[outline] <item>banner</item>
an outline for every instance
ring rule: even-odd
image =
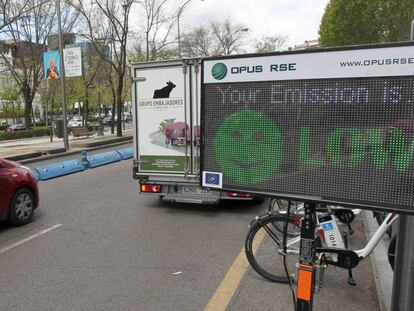
[[[52,79],[59,79],[60,75],[61,75],[60,66],[59,52],[57,51],[50,51],[44,53],[43,57],[44,71],[44,75],[45,79],[49,80]]]
[[[82,70],[81,51],[81,47],[75,47],[73,48],[65,48],[63,51],[64,58],[65,72],[65,76],[68,77],[72,77],[81,76],[82,74]]]

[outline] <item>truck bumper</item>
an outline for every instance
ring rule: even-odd
[[[233,192],[222,192],[214,190],[204,189],[200,188],[197,183],[179,183],[173,184],[144,180],[146,181],[140,181],[140,193],[147,195],[158,195],[162,200],[175,203],[189,203],[209,205],[216,205],[222,200],[247,200],[249,201],[255,198],[251,195]]]

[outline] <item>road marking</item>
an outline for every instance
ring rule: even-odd
[[[212,297],[207,305],[203,311],[224,311],[227,307],[239,286],[241,281],[249,266],[245,253],[244,247],[240,252]],[[256,234],[256,238],[253,244],[253,253],[255,254],[265,235],[265,230],[261,230]]]
[[[47,229],[43,230],[40,232],[26,238],[13,244],[1,249],[0,250],[0,254],[1,254],[14,248],[19,246],[36,238],[53,230],[58,228],[59,227],[63,225],[61,224],[57,224]]]

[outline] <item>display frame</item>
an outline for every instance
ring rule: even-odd
[[[213,57],[206,58],[202,60],[201,73],[201,157],[201,171],[200,186],[207,188],[218,188],[223,191],[240,192],[246,192],[260,196],[264,196],[286,198],[294,200],[314,202],[321,202],[329,204],[357,207],[365,209],[383,210],[393,212],[414,214],[414,206],[391,204],[379,204],[356,199],[355,200],[336,197],[304,194],[288,191],[270,191],[254,189],[247,189],[244,187],[230,186],[223,182],[222,175],[215,176],[219,181],[219,187],[208,185],[205,181],[207,176],[212,177],[212,174],[221,174],[221,172],[213,171],[206,166],[206,128],[209,126],[206,120],[206,85],[210,83],[205,82],[205,62],[225,60],[239,60],[251,58],[259,58],[271,56],[287,56],[310,55],[314,53],[324,53],[335,52],[378,49],[406,47],[414,47],[413,42],[402,42],[400,43],[378,44],[328,48],[322,48],[293,51],[288,51],[272,53],[254,54],[237,55]],[[329,78],[323,79],[317,78],[309,80],[330,80],[341,79],[345,80],[370,79],[380,79],[388,76],[375,75],[368,77],[357,77]],[[255,81],[240,81],[240,83],[253,83],[259,81],[274,81],[272,80],[257,80]],[[282,79],[276,81],[289,81],[296,80],[301,81],[302,79]],[[404,75],[404,77],[414,77],[414,70],[412,75]],[[222,82],[231,84],[236,82]],[[392,76],[397,78],[401,76]]]

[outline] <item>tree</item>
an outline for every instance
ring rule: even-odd
[[[247,35],[248,29],[245,25],[241,24],[233,24],[231,20],[227,18],[223,23],[213,22],[211,23],[212,33],[214,38],[218,41],[219,45],[219,54],[224,55],[228,55],[241,52],[243,47],[245,43],[244,41]]]
[[[8,26],[16,22],[22,18],[28,11],[33,10],[33,1],[29,0],[0,0],[0,32]]]
[[[381,31],[379,24],[378,0],[331,0],[327,6],[321,21],[319,32],[319,41],[322,46],[339,46],[357,44],[362,44],[380,42],[380,37]]]
[[[40,83],[43,78],[43,53],[46,49],[47,39],[52,32],[56,23],[56,18],[54,2],[41,0],[30,0],[30,6],[32,9],[24,11],[17,20],[7,25],[3,28],[2,34],[5,39],[0,50],[0,57],[10,72],[16,84],[20,87],[25,105],[24,109],[25,113],[25,124],[27,128],[31,128],[31,119],[32,103]],[[74,23],[76,16],[72,15],[66,5],[62,9],[65,23],[63,26],[64,31],[69,32]],[[14,1],[9,4],[14,5]]]
[[[83,19],[85,30],[82,35],[91,41],[103,61],[108,63],[114,72],[116,80],[115,100],[117,113],[117,119],[121,121],[122,103],[122,98],[127,70],[127,42],[129,34],[129,17],[131,8],[135,0],[129,0],[116,1],[106,0],[95,0],[93,3],[88,0],[72,0],[71,3],[75,10],[80,13]],[[101,48],[106,45],[111,45],[112,56],[108,57]],[[122,136],[122,127],[120,122],[117,122],[117,136]]]
[[[188,57],[206,57],[220,54],[219,44],[213,35],[210,29],[200,26],[184,34],[181,43],[183,54]]]
[[[145,0],[140,3],[144,9],[144,23],[143,28],[145,44],[145,49],[146,61],[157,59],[158,54],[166,47],[174,42],[170,38],[171,32],[174,25],[174,20],[172,16],[166,16],[165,11],[168,0]]]
[[[82,62],[83,66],[82,67],[82,73],[81,77],[77,81],[77,88],[75,88],[76,92],[77,100],[79,103],[81,97],[83,104],[83,120],[85,127],[87,124],[89,115],[90,101],[90,90],[96,87],[95,83],[95,79],[101,66],[103,66],[103,59],[98,56],[94,57],[88,57],[89,61],[88,66],[84,66],[87,62]],[[87,58],[88,55],[82,54],[83,59]]]
[[[245,40],[248,33],[248,28],[242,24],[235,24],[230,20],[228,19],[221,23],[217,22],[210,22],[209,28],[201,26],[187,32],[183,36],[182,44],[183,55],[190,57],[201,57],[219,55],[226,55],[241,52],[245,44]]]
[[[43,53],[46,49],[46,41],[55,19],[53,12],[55,8],[49,3],[41,3],[34,9],[23,13],[18,20],[11,23],[3,28],[3,34],[8,39],[3,45],[0,56],[10,72],[16,83],[21,89],[25,104],[25,124],[27,128],[31,128],[31,121],[30,114],[32,107],[32,103],[37,89],[43,77],[42,65]]]
[[[414,17],[414,0],[379,0],[379,19],[381,22],[383,29],[383,40],[387,42],[405,41],[409,40],[410,36],[411,26],[411,22]]]
[[[255,51],[258,53],[281,51],[287,40],[287,37],[281,36],[265,36],[255,42]]]
[[[3,111],[9,118],[11,114],[13,119],[13,123],[16,123],[16,113],[20,114],[21,110],[20,106],[21,100],[21,90],[17,87],[13,85],[6,87],[0,91],[0,99],[3,107]]]
[[[331,0],[327,6],[324,14],[322,18],[319,30],[319,41],[322,46],[340,46],[358,44],[374,43],[396,41],[409,40],[410,23],[413,16],[414,0]]]

